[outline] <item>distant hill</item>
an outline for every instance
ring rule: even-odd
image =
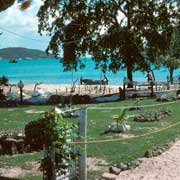
[[[0,49],[0,58],[3,59],[21,59],[19,58],[24,59],[38,59],[51,58],[55,58],[51,55],[47,55],[44,51],[32,49],[23,48],[19,47],[14,47],[12,48],[8,48]]]

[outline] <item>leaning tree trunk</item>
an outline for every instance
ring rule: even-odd
[[[173,74],[174,70],[172,69],[169,70],[170,76],[170,83],[173,84]]]

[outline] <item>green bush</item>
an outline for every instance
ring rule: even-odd
[[[8,86],[9,82],[8,77],[4,76],[3,75],[0,79],[0,85],[3,85]]]
[[[29,146],[30,146],[31,151],[32,150],[39,150],[43,149],[43,145],[45,142],[45,135],[44,130],[46,126],[48,123],[48,121],[44,118],[40,118],[42,119],[37,119],[39,120],[29,122],[25,127],[25,144]]]

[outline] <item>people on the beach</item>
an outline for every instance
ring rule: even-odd
[[[150,72],[151,71],[147,71],[147,73],[146,77],[148,82],[151,82],[152,80],[152,76]]]

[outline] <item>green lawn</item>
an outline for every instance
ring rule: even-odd
[[[144,137],[114,142],[103,143],[97,144],[91,144],[87,146],[88,156],[95,156],[100,159],[104,160],[111,164],[122,162],[128,162],[134,160],[139,157],[142,157],[147,149],[151,148],[156,145],[164,144],[170,141],[179,136],[180,129],[180,125],[177,125],[176,127],[168,129],[152,135]],[[52,108],[52,106],[29,106],[25,107],[22,107],[6,109],[0,109],[0,123],[1,121],[0,131],[11,130],[23,129],[26,123],[30,121],[34,120],[41,116],[41,114],[29,114],[26,112],[30,110],[43,111]],[[105,130],[112,121],[112,116],[117,114],[119,109],[115,109],[97,110],[92,109],[88,111],[88,140],[96,140],[105,139],[120,138],[122,135],[117,135],[111,134],[101,135],[101,132]],[[173,115],[166,118],[161,121],[157,122],[150,122],[146,123],[134,122],[132,118],[127,120],[127,124],[131,125],[131,129],[126,135],[135,135],[142,134],[156,130],[177,122],[180,121],[180,102],[176,102],[175,104],[160,106],[156,107],[146,108],[142,111],[148,111],[154,109],[160,108],[167,107],[173,111]],[[18,166],[22,168],[27,168],[26,163],[33,161],[38,161],[42,155],[41,153],[35,153],[31,154],[26,154],[11,156],[0,156],[0,167],[8,166]],[[109,107],[130,106],[135,105],[135,101],[131,100],[118,102],[87,105],[94,107]],[[140,105],[156,104],[157,102],[153,99],[141,100]],[[88,179],[94,179],[99,176],[100,172],[89,173]],[[128,115],[132,115],[139,114],[140,111],[127,111]],[[27,176],[21,179],[41,179],[41,176],[27,177]]]
[[[45,111],[49,109],[53,108],[53,106],[30,106],[24,107],[26,106],[21,107],[13,108],[1,108],[0,111],[0,121],[1,125],[0,127],[0,131],[14,131],[23,130],[25,125],[29,122],[38,118],[42,116],[41,113],[36,113],[34,114],[30,113],[26,113],[31,110],[40,111]],[[19,154],[11,156],[8,155],[4,156],[0,156],[0,168],[3,167],[19,167],[25,170],[29,170],[34,167],[31,167],[28,163],[39,161],[42,156],[42,153],[36,152],[35,153],[21,154]],[[43,176],[38,175],[26,174],[28,175],[21,177],[17,177],[24,180],[41,180]]]
[[[153,146],[162,145],[174,139],[179,136],[180,128],[180,123],[177,127],[171,128],[152,135],[143,137],[120,141],[103,143],[95,144],[91,144],[87,146],[88,150],[88,156],[95,156],[106,161],[111,164],[115,164],[118,163],[123,162],[127,163],[128,162],[136,159],[143,156],[146,150],[153,147]],[[156,107],[144,108],[143,112],[150,111],[148,110],[167,108],[171,109],[174,115],[167,117],[161,121],[157,122],[145,122],[145,123],[133,121],[133,118],[128,119],[127,124],[131,125],[131,130],[126,135],[135,135],[142,134],[155,131],[155,130],[160,129],[166,127],[171,124],[173,124],[180,121],[180,102],[176,102],[175,104],[160,106]],[[88,110],[88,135],[90,140],[94,140],[118,138],[123,137],[120,135],[109,134],[103,135],[99,134],[104,130],[105,130],[112,121],[112,116],[118,113],[118,109],[110,110]],[[114,103],[108,103],[99,106],[106,107],[114,107],[123,105],[128,106],[133,104],[133,101],[127,101],[123,103],[118,102]],[[144,100],[141,104],[144,105],[149,104],[160,103],[153,100]],[[133,115],[141,113],[140,111],[127,111],[128,115]],[[95,173],[90,173],[90,179],[95,179]]]
[[[0,127],[0,131],[20,130],[23,129],[26,124],[31,121],[35,120],[40,117],[41,117],[41,113],[37,113],[31,114],[33,113],[26,113],[30,110],[41,111],[45,111],[49,109],[53,108],[53,106],[20,106],[22,107],[12,108],[0,108],[0,121],[1,125]]]

